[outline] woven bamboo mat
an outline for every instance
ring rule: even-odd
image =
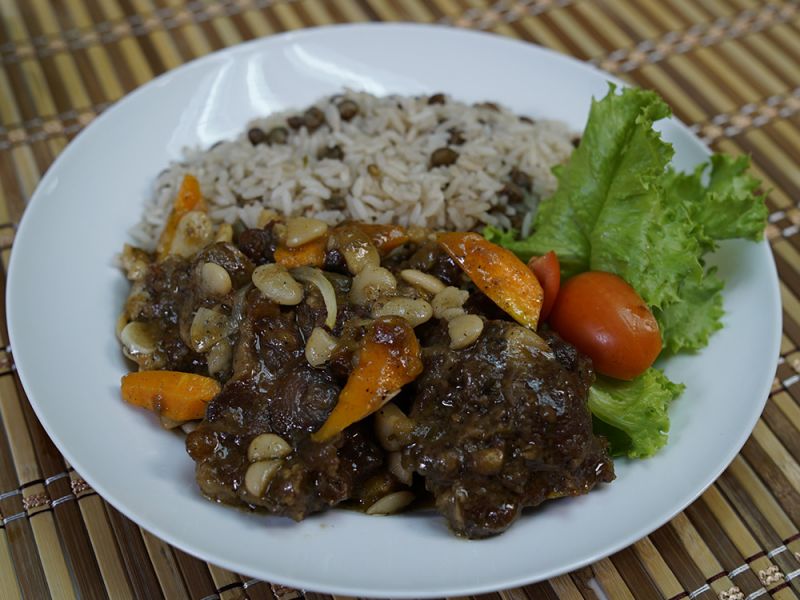
[[[73,136],[112,103],[160,73],[220,48],[286,30],[338,22],[407,20],[486,30],[537,43],[598,65],[630,81],[661,92],[680,118],[716,150],[753,156],[753,171],[764,181],[771,213],[767,232],[781,277],[784,333],[776,377],[766,408],[749,441],[727,471],[692,505],[666,525],[630,547],[591,566],[542,583],[486,596],[506,600],[532,598],[687,598],[743,600],[771,596],[782,600],[800,596],[800,238],[800,4],[788,1],[724,0],[339,0],[0,0],[0,239],[2,287],[16,226],[40,177]],[[0,598],[278,599],[330,598],[242,577],[194,558],[153,537],[106,504],[63,459],[37,421],[17,380],[3,321],[0,336],[0,476]]]

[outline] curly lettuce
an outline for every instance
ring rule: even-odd
[[[632,381],[621,381],[601,376],[589,390],[589,407],[595,419],[595,431],[607,437],[612,455],[617,456],[623,455],[632,458],[643,458],[655,454],[667,441],[670,424],[668,414],[669,405],[683,392],[684,385],[671,382],[660,370],[651,368]]]

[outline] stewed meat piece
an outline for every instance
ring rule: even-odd
[[[543,338],[513,322],[488,320],[477,343],[463,350],[450,350],[446,332],[441,328],[430,333],[424,355],[425,369],[414,385],[414,398],[410,416],[416,422],[412,442],[404,451],[404,464],[424,477],[426,488],[434,494],[437,507],[457,534],[472,538],[482,538],[501,533],[515,521],[523,508],[535,506],[550,498],[585,494],[598,483],[614,479],[613,464],[608,454],[605,441],[592,433],[592,421],[587,405],[587,392],[595,376],[589,360],[552,333]]]
[[[382,452],[365,423],[351,428],[325,443],[311,442],[310,435],[321,427],[336,403],[341,389],[341,380],[328,368],[311,368],[304,355],[305,340],[299,317],[309,312],[279,306],[265,299],[254,289],[247,297],[233,359],[233,374],[221,392],[208,406],[205,420],[187,438],[187,450],[196,462],[196,478],[201,489],[209,498],[229,503],[261,507],[272,513],[290,517],[297,520],[353,497],[358,489],[383,463]],[[256,449],[261,435],[279,441],[285,450]]]

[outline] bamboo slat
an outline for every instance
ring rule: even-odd
[[[800,590],[800,197],[800,4],[785,0],[202,0],[0,0],[0,248],[5,266],[24,207],[43,173],[75,134],[112,103],[159,74],[220,48],[283,31],[342,22],[405,20],[483,30],[538,43],[592,62],[634,83],[658,90],[681,118],[718,151],[752,155],[753,173],[763,179],[771,212],[768,232],[781,282],[784,331],[774,387],[754,434],[728,470],[692,505],[666,525],[625,550],[578,571],[523,588],[481,596],[491,600],[627,598],[795,598]],[[0,598],[143,598],[333,600],[329,597],[249,579],[193,558],[140,529],[107,504],[68,467],[37,422],[16,379],[0,305],[0,546]]]
[[[184,583],[179,566],[170,546],[158,538],[143,529],[142,534],[149,558],[156,574],[164,597],[170,599],[178,599],[197,597],[189,594]]]
[[[7,599],[22,598],[22,593],[19,587],[12,557],[9,547],[9,541],[5,530],[3,528],[0,532],[0,596]]]
[[[110,598],[125,600],[134,599],[126,574],[125,568],[101,499],[96,494],[79,499],[79,504],[82,515],[92,546],[93,553],[97,560],[101,575],[102,581]]]

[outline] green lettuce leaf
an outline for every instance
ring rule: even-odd
[[[686,224],[679,228],[690,236],[682,241],[696,258],[696,266],[686,270],[677,285],[676,301],[653,307],[661,328],[666,350],[673,353],[684,349],[695,350],[707,345],[710,335],[721,327],[723,282],[718,278],[714,268],[703,269],[703,255],[716,249],[718,240],[740,238],[758,241],[762,238],[768,212],[762,196],[755,194],[760,182],[746,172],[750,161],[744,156],[713,155],[708,163],[702,164],[689,174],[668,170],[663,183],[665,204],[680,212]],[[703,180],[708,171],[707,184]]]
[[[672,155],[672,147],[661,142],[651,126],[654,120],[669,116],[669,107],[653,92],[628,89],[617,95],[612,84],[610,93],[601,101],[593,101],[588,123],[579,146],[573,153],[568,163],[555,169],[559,184],[555,195],[540,204],[535,223],[535,234],[526,239],[510,243],[503,239],[510,249],[526,260],[533,255],[540,255],[552,250],[558,255],[563,276],[569,276],[590,269],[592,234],[609,198],[616,202],[647,195],[654,181],[662,174]],[[493,241],[499,241],[492,231],[486,231]]]
[[[652,367],[632,381],[620,381],[600,376],[589,390],[589,407],[595,418],[595,432],[606,436],[610,443],[612,455],[633,458],[645,458],[653,455],[667,442],[670,423],[668,415],[668,409],[673,400],[682,393],[684,386],[670,382],[662,372]]]
[[[687,174],[669,170],[665,178],[664,186],[667,204],[675,205],[683,203],[692,222],[698,226],[697,234],[705,252],[716,248],[715,240],[742,238],[757,241],[761,239],[768,212],[762,196],[755,194],[760,182],[746,172],[750,163],[746,156],[735,157],[717,154],[711,157],[710,162],[699,165],[693,173]],[[709,167],[708,183],[704,186],[703,178]]]
[[[689,273],[686,278],[679,283],[677,289],[679,300],[667,304],[662,308],[656,307],[652,309],[660,328],[665,352],[674,353],[684,350],[697,350],[707,345],[711,335],[722,327],[721,318],[724,314],[721,291],[724,283],[715,275],[715,269],[710,269],[703,273]]]

